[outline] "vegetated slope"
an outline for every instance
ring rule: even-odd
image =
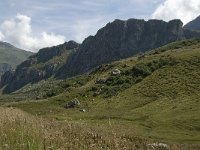
[[[160,20],[151,20],[147,21],[135,19],[130,19],[125,21],[120,20],[116,20],[112,23],[108,23],[106,26],[99,30],[95,36],[90,36],[84,40],[80,47],[76,52],[71,54],[68,59],[66,64],[61,68],[57,75],[59,77],[63,78],[81,74],[91,70],[93,68],[106,63],[110,63],[114,61],[130,57],[141,52],[145,52],[152,49],[162,46],[168,43],[184,39],[188,39],[194,37],[199,37],[200,33],[194,31],[188,30],[183,29],[181,20],[174,20],[167,22]],[[63,68],[70,68],[67,70]]]
[[[188,23],[184,26],[185,29],[196,30],[200,30],[200,16],[198,16],[198,17]]]
[[[11,70],[11,68],[14,68],[19,64],[28,58],[30,56],[34,54],[32,52],[28,52],[17,48],[8,43],[2,42],[0,42],[0,76],[5,72]]]
[[[124,133],[132,131],[137,135],[143,136],[155,139],[161,139],[165,141],[188,143],[200,143],[200,132],[199,128],[200,120],[200,101],[199,97],[200,83],[200,39],[189,40],[173,43],[157,49],[143,55],[101,66],[94,70],[89,74],[76,77],[67,80],[57,81],[42,82],[28,88],[23,89],[14,95],[15,98],[21,94],[25,96],[30,95],[35,92],[43,92],[43,96],[49,100],[33,102],[23,102],[14,105],[31,113],[40,115],[61,120],[83,120],[87,122],[105,124],[110,120],[113,128]],[[71,109],[64,109],[65,104],[76,97],[80,101],[81,105]],[[118,68],[122,73],[113,76],[111,72]],[[85,113],[78,110],[85,109]],[[47,92],[55,92],[52,95]],[[41,86],[41,90],[37,88]]]
[[[57,46],[46,48],[39,50],[39,52],[20,64],[16,69],[15,72],[6,72],[3,76],[2,74],[1,87],[6,86],[3,91],[5,93],[9,93],[19,89],[20,88],[29,83],[34,83],[39,81],[43,79],[46,79],[53,76],[60,67],[64,64],[67,59],[69,54],[77,48],[79,44],[73,41],[70,41],[63,44]]]

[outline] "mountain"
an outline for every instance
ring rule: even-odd
[[[160,20],[151,20],[147,21],[135,19],[130,19],[126,21],[116,20],[111,23],[109,23],[103,28],[99,30],[95,36],[90,36],[86,39],[82,43],[77,51],[71,54],[68,59],[66,64],[58,71],[57,77],[65,78],[84,73],[89,71],[93,68],[99,65],[112,62],[113,61],[122,59],[127,58],[139,53],[144,52],[148,50],[156,48],[171,42],[185,39],[195,37],[200,37],[200,34],[193,31],[188,30],[184,30],[182,27],[183,23],[179,20],[174,20],[167,22]],[[68,68],[67,70],[63,68]]]
[[[185,29],[196,30],[200,30],[200,16],[198,16],[198,17],[188,23],[184,26]]]
[[[182,28],[183,23],[179,20],[174,20],[167,22],[160,20],[151,20],[147,21],[135,19],[130,19],[126,21],[116,20],[112,23],[108,23],[106,26],[99,30],[95,36],[90,36],[84,40],[82,44],[80,45],[72,41],[55,47],[40,50],[37,54],[32,57],[18,66],[15,72],[8,72],[2,76],[1,87],[5,86],[4,93],[8,93],[13,92],[19,89],[25,85],[29,83],[34,83],[39,81],[50,77],[54,77],[58,79],[62,79],[71,77],[85,73],[91,70],[100,65],[122,59],[130,57],[137,54],[142,53],[147,51],[161,46],[171,42],[196,37],[200,37],[200,33],[194,31],[186,30]]]
[[[15,71],[16,72],[9,71],[2,75],[1,80],[1,87],[7,84],[9,84],[5,87],[4,92],[12,92],[20,88],[29,83],[34,83],[44,79],[46,79],[54,75],[60,67],[64,64],[67,59],[68,55],[76,48],[80,45],[79,44],[73,41],[69,41],[57,46],[50,47],[41,49],[37,54],[31,56],[25,61],[18,65]]]
[[[21,63],[34,53],[30,52],[28,52],[17,48],[10,44],[5,42],[0,42],[0,76],[7,71],[12,70],[12,68],[14,69],[17,65]]]

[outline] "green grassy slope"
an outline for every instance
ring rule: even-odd
[[[33,54],[33,53],[22,50],[15,47],[7,43],[1,42],[0,43],[0,63],[5,63],[9,64],[14,67],[15,67],[20,63],[25,60],[31,55]]]
[[[18,107],[30,113],[44,116],[48,118],[53,118],[59,120],[64,120],[90,123],[93,125],[104,126],[111,123],[113,129],[117,132],[129,135],[132,134],[148,138],[157,139],[174,143],[191,143],[200,144],[200,101],[199,97],[200,85],[200,40],[195,39],[193,40],[183,41],[170,44],[142,55],[120,61],[107,65],[103,65],[89,74],[72,78],[67,80],[52,80],[45,81],[32,85],[28,85],[12,95],[1,97],[1,103],[5,104],[4,101],[15,101],[6,104]],[[81,104],[79,107],[72,109],[65,109],[63,106],[73,98],[79,99]],[[115,68],[121,70],[121,74],[113,77],[111,73]],[[30,98],[31,93],[41,93],[39,99],[36,95]],[[96,81],[100,79],[106,79],[104,83]],[[85,113],[78,111],[82,108],[86,109]]]

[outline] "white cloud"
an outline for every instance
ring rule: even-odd
[[[97,31],[97,29],[98,29],[102,28],[105,24],[102,17],[98,16],[95,17],[97,18],[92,18],[87,20],[83,20],[81,19],[76,21],[71,28],[73,32],[73,37],[77,42],[81,42],[90,35],[95,35]]]
[[[200,1],[198,0],[165,0],[155,11],[152,15],[152,18],[157,19],[162,19],[166,21],[168,21],[174,19],[181,19],[183,22],[185,24],[194,19],[198,16],[200,15]]]
[[[27,16],[20,14],[18,14],[14,19],[6,20],[0,25],[0,40],[2,40],[10,43],[20,48],[21,48],[32,51],[37,51],[41,48],[46,47],[57,45],[65,42],[65,37],[60,35],[56,35],[52,33],[48,34],[50,33],[43,32],[37,35],[36,35],[34,31],[32,31],[31,22],[31,18]]]
[[[4,37],[5,36],[1,33],[3,32],[0,32],[0,39],[1,41]]]

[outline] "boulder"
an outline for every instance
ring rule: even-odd
[[[65,106],[65,108],[74,108],[79,106],[80,104],[79,100],[76,98],[68,102]]]

